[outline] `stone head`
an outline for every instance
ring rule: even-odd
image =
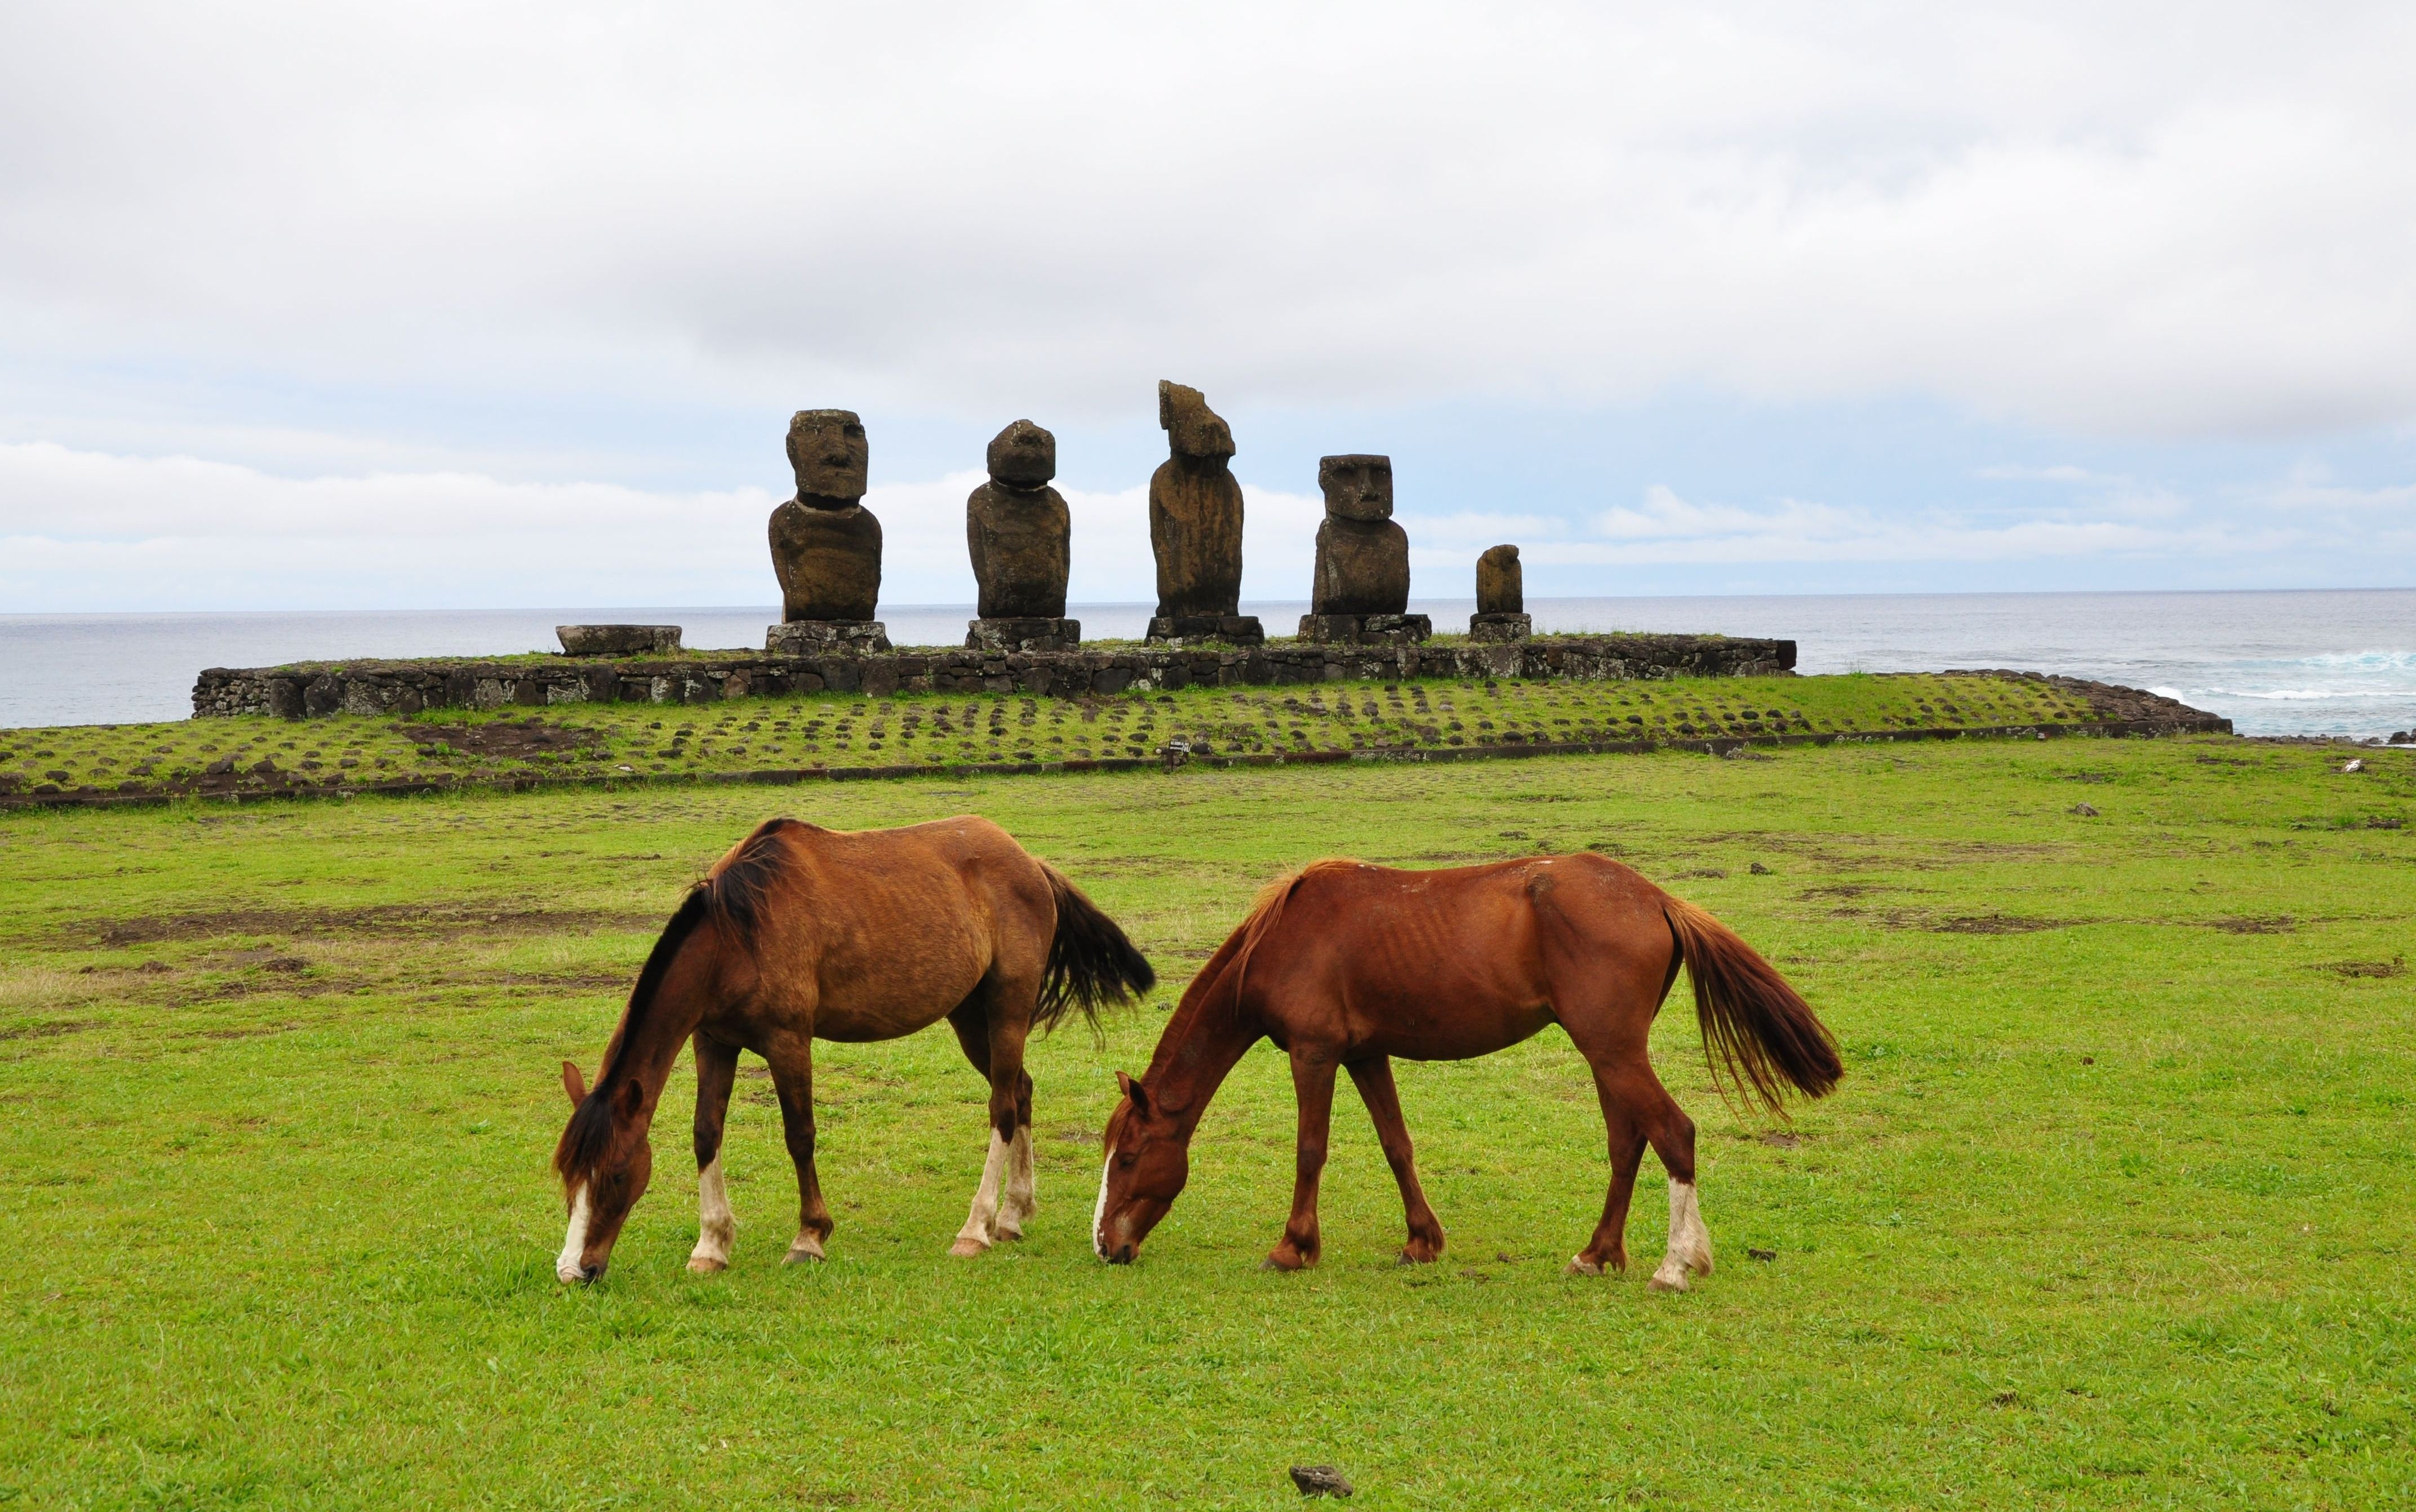
[[[830,409],[800,411],[793,416],[787,437],[787,453],[793,468],[800,500],[838,499],[853,502],[861,498],[868,487],[868,453],[865,429],[854,412]]]
[[[1209,408],[1202,393],[1197,389],[1162,380],[1158,386],[1161,428],[1169,432],[1171,451],[1176,455],[1206,460],[1231,458],[1236,450],[1229,425]]]
[[[1056,463],[1055,443],[1052,433],[1027,419],[1019,419],[1003,430],[989,445],[987,456],[988,474],[994,482],[1013,489],[1031,490],[1045,486],[1054,477]]]
[[[1329,517],[1367,522],[1390,519],[1394,505],[1392,470],[1389,456],[1367,454],[1325,456],[1320,461],[1319,479]]]

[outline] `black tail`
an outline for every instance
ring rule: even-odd
[[[1064,876],[1043,864],[1056,904],[1057,921],[1034,1021],[1045,1030],[1052,1030],[1070,1008],[1079,1009],[1095,1033],[1098,1008],[1105,1003],[1123,1003],[1150,990],[1155,983],[1154,969],[1118,926]]]
[[[1704,910],[1675,898],[1667,898],[1664,913],[1693,982],[1699,1025],[1708,1057],[1745,1098],[1779,1114],[1782,1083],[1816,1098],[1830,1093],[1844,1073],[1834,1038],[1811,1008],[1763,958]]]

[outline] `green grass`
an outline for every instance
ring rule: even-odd
[[[0,815],[0,1495],[31,1505],[1295,1505],[1288,1464],[1334,1461],[1381,1506],[2368,1506],[2408,1504],[2416,1481],[2412,978],[2403,974],[2416,876],[2416,764],[2389,751],[2347,776],[2330,752],[2199,739],[1798,748],[1760,760],[1683,755],[916,781],[767,794],[721,787]],[[1403,1102],[1451,1247],[1436,1267],[1397,1269],[1400,1213],[1362,1111],[1342,1099],[1323,1202],[1324,1263],[1296,1277],[1257,1271],[1288,1205],[1292,1112],[1283,1060],[1263,1045],[1243,1064],[1201,1130],[1191,1187],[1134,1268],[1097,1265],[1085,1233],[1113,1069],[1144,1062],[1170,998],[1275,869],[1326,853],[1425,866],[1593,845],[1715,911],[1782,965],[1840,1035],[1849,1080],[1783,1133],[1721,1107],[1679,997],[1655,1033],[1656,1064],[1700,1126],[1702,1194],[1720,1269],[1687,1296],[1649,1295],[1664,1188],[1648,1159],[1624,1278],[1563,1277],[1598,1208],[1608,1168],[1584,1066],[1556,1031],[1484,1062],[1400,1067]],[[1036,1047],[1042,1210],[1027,1242],[964,1263],[944,1254],[979,1172],[983,1093],[945,1034],[819,1051],[824,1183],[839,1222],[826,1266],[780,1268],[795,1197],[765,1081],[742,1079],[726,1151],[740,1236],[730,1272],[693,1278],[684,1066],[666,1097],[656,1179],[598,1287],[566,1292],[551,1276],[563,1217],[546,1163],[565,1112],[555,1063],[594,1064],[634,968],[687,881],[774,806],[838,826],[989,813],[1125,920],[1168,980],[1147,1007]]]
[[[681,705],[566,705],[543,713],[545,722],[573,731],[577,745],[523,754],[487,748],[478,733],[538,717],[529,710],[439,710],[403,720],[341,715],[295,723],[265,717],[0,732],[0,792],[143,793],[198,779],[213,762],[232,763],[238,789],[556,776],[654,778],[821,766],[968,764],[1150,756],[1173,738],[1208,742],[1217,754],[1437,748],[1488,745],[2088,722],[2095,717],[2084,696],[2045,682],[1924,674],[1623,681],[1357,683],[1268,688],[1200,688],[1074,700],[992,695],[819,696]]]

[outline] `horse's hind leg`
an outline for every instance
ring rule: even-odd
[[[1594,1075],[1601,1110],[1605,1121],[1612,1175],[1600,1220],[1587,1246],[1573,1258],[1566,1269],[1570,1274],[1599,1275],[1607,1268],[1624,1272],[1627,1263],[1623,1238],[1635,1181],[1648,1140],[1632,1111],[1638,1100],[1635,1090],[1608,1069],[1595,1066]]]
[[[712,1039],[701,1032],[692,1037],[698,1081],[693,1140],[699,1171],[700,1235],[687,1265],[692,1272],[702,1274],[721,1271],[728,1265],[736,1226],[726,1194],[720,1153],[739,1049]]]
[[[784,1259],[784,1263],[823,1260],[825,1243],[833,1230],[833,1220],[820,1189],[815,1161],[816,1136],[811,1096],[811,1040],[804,1036],[790,1036],[773,1043],[766,1052],[782,1112],[786,1142],[797,1172],[800,1191],[800,1231]]]
[[[1429,1263],[1440,1258],[1445,1244],[1442,1229],[1426,1198],[1415,1172],[1412,1142],[1403,1118],[1388,1057],[1380,1056],[1346,1066],[1371,1115],[1384,1157],[1399,1187],[1405,1208],[1409,1237],[1400,1258],[1403,1263]]]
[[[995,983],[987,982],[949,1017],[969,1061],[991,1084],[989,1111],[991,1135],[982,1177],[963,1225],[950,1249],[959,1258],[980,1254],[1001,1239],[1020,1239],[1023,1222],[1034,1208],[1029,1122],[1031,1083],[1021,1066],[1029,1016],[1019,1021],[997,1010],[997,1005],[1013,994]]]
[[[1668,1245],[1663,1261],[1649,1284],[1653,1291],[1687,1291],[1689,1272],[1708,1277],[1714,1267],[1711,1241],[1700,1214],[1696,1182],[1695,1125],[1654,1079],[1652,1084],[1658,1096],[1658,1106],[1651,1111],[1646,1126],[1647,1135],[1669,1173],[1670,1216]]]

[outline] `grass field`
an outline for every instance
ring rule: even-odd
[[[1358,766],[911,781],[799,790],[659,789],[0,815],[0,1498],[40,1506],[1293,1505],[1287,1465],[1338,1463],[1369,1506],[2378,1506],[2416,1501],[2416,996],[2402,961],[2416,904],[2416,764],[2394,750],[2345,776],[2339,753],[2210,738],[1809,748],[1737,761],[1663,753],[1423,768]],[[1140,1068],[1174,992],[1276,869],[1327,853],[1431,866],[1592,845],[1717,912],[1785,969],[1839,1034],[1849,1080],[1785,1128],[1732,1115],[1711,1092],[1682,990],[1654,1039],[1661,1073],[1701,1126],[1702,1198],[1720,1268],[1685,1296],[1647,1293],[1665,1206],[1648,1158],[1623,1278],[1563,1276],[1597,1213],[1608,1167],[1584,1066],[1556,1030],[1486,1062],[1400,1067],[1404,1106],[1451,1247],[1437,1266],[1396,1268],[1400,1212],[1362,1111],[1339,1100],[1317,1270],[1261,1273],[1289,1200],[1291,1107],[1282,1059],[1261,1046],[1202,1126],[1190,1187],[1136,1267],[1099,1266],[1085,1232],[1115,1067]],[[983,1156],[982,1090],[944,1033],[819,1054],[823,1181],[839,1222],[825,1266],[780,1268],[795,1196],[766,1081],[749,1056],[726,1149],[740,1240],[727,1274],[692,1278],[685,1066],[666,1096],[656,1178],[598,1286],[566,1292],[551,1274],[563,1212],[546,1164],[565,1113],[557,1061],[594,1065],[637,964],[683,886],[753,822],[777,809],[847,827],[977,811],[997,819],[1125,922],[1167,980],[1146,1007],[1036,1046],[1042,1211],[1028,1240],[966,1263],[946,1256]]]
[[[867,765],[920,767],[1148,757],[1172,743],[1226,756],[1775,734],[2086,723],[2106,717],[2072,688],[2033,680],[1927,674],[1633,681],[1409,682],[1144,691],[1074,700],[1011,695],[827,695],[732,701],[705,705],[567,705],[543,712],[441,709],[404,718],[340,716],[297,722],[264,717],[0,732],[0,794],[328,788],[380,781],[448,782],[556,777],[646,779],[778,769]]]

